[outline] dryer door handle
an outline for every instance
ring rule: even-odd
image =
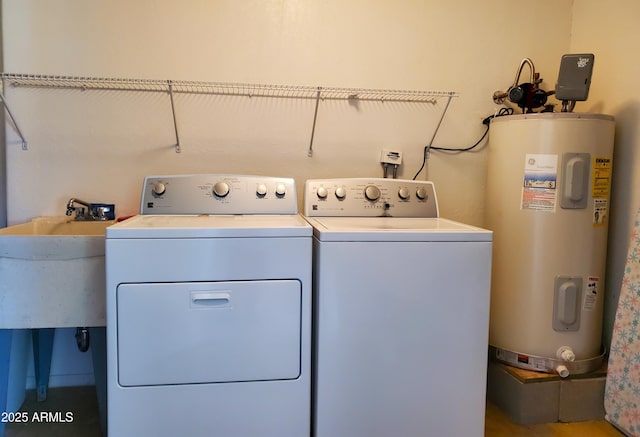
[[[216,291],[214,292],[191,292],[191,307],[200,308],[227,308],[231,307],[231,296],[229,292],[220,292]]]

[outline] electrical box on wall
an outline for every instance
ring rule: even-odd
[[[380,157],[380,162],[384,164],[399,165],[402,163],[402,152],[388,149],[382,149]]]

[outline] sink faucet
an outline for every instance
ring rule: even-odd
[[[73,205],[78,204],[85,206],[89,212],[92,206],[88,203],[79,199],[71,198],[68,202],[66,208],[66,215],[70,217],[75,210],[76,214],[76,220],[88,220],[92,219],[85,213],[85,208],[78,208]]]
[[[72,198],[67,202],[66,209],[66,215],[71,216],[75,210],[76,214],[75,220],[82,221],[82,220],[93,221],[113,219],[113,213],[114,209],[113,205],[107,204],[92,204],[76,198]],[[85,207],[76,207],[75,204],[83,205]]]

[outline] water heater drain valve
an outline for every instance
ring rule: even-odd
[[[556,354],[557,358],[562,360],[571,362],[575,361],[575,354],[570,346],[562,346],[557,350]]]

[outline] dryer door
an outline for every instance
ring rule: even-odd
[[[118,381],[121,386],[142,386],[171,384],[216,383],[294,379],[300,375],[301,313],[301,283],[296,280],[265,280],[255,281],[120,284],[117,289],[117,333]]]

